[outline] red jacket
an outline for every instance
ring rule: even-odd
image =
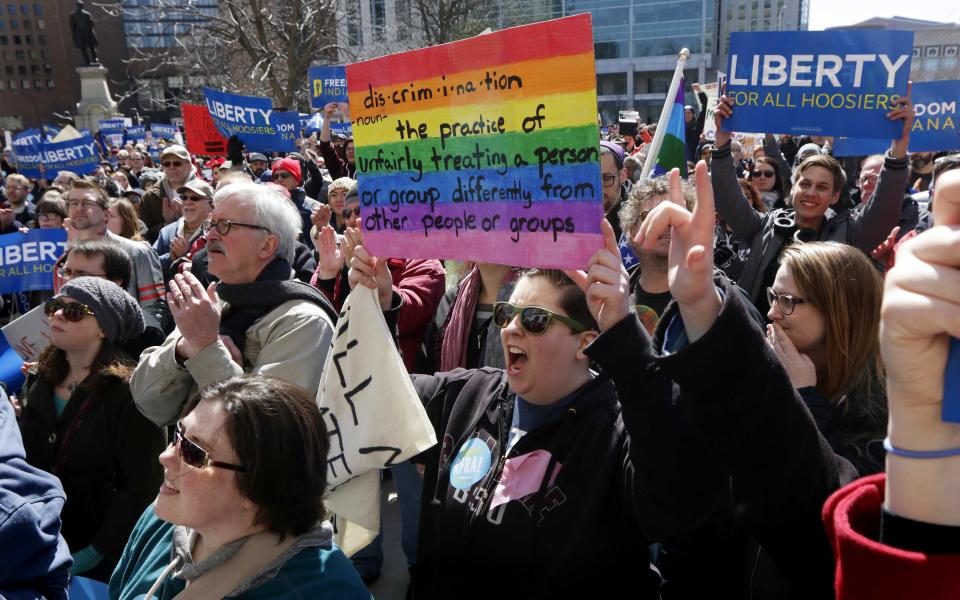
[[[439,260],[415,260],[395,259],[388,259],[388,265],[393,281],[393,290],[400,295],[402,302],[398,319],[399,346],[404,363],[409,372],[413,372],[415,361],[428,325],[432,320],[445,290],[445,271]],[[319,283],[315,273],[311,283],[329,298],[339,312],[350,290],[344,269],[337,278],[332,291]]]
[[[837,600],[891,600],[912,599],[935,600],[955,600],[960,597],[960,554],[926,554],[894,548],[878,541],[882,506],[885,488],[885,473],[859,479],[835,492],[824,505],[823,517],[836,559],[835,587]]]

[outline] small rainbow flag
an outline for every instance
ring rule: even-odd
[[[409,258],[454,258],[523,266],[583,268],[602,243],[599,226],[602,214],[593,45],[590,15],[586,14],[505,30],[449,44],[384,57],[347,66],[347,82],[354,128],[362,222],[366,245],[376,255]]]
[[[664,175],[674,168],[679,168],[682,178],[687,176],[686,154],[685,150],[684,87],[685,82],[682,78],[672,105],[671,112],[663,140],[652,173],[655,177]]]

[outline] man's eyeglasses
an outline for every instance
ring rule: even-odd
[[[189,466],[200,469],[210,466],[225,469],[242,472],[246,471],[245,467],[229,463],[217,461],[210,459],[208,452],[192,441],[185,437],[182,424],[178,421],[174,435],[174,444],[181,460]]]
[[[194,195],[190,194],[180,195],[181,200],[185,201],[198,202],[209,200],[207,197]]]
[[[615,175],[607,174],[602,174],[602,182],[604,187],[609,187],[615,183],[619,176],[619,174],[613,174]]]
[[[93,201],[86,200],[82,201],[76,200],[72,200],[67,202],[68,209],[73,208],[80,208],[89,209],[97,207],[104,208],[100,203]]]
[[[184,165],[184,161],[162,161],[161,163],[162,167],[168,168],[172,167],[176,168],[180,167]]]
[[[105,277],[105,274],[96,274],[83,271],[74,270],[66,267],[57,268],[57,275],[64,280],[68,280],[80,277],[99,277],[97,278]]]
[[[775,172],[771,170],[755,170],[751,172],[751,177],[755,178],[759,177],[772,178],[775,176]]]
[[[785,315],[791,315],[797,305],[807,302],[800,298],[784,293],[775,292],[772,288],[768,287],[766,292],[768,303],[771,307],[776,303],[780,310]]]
[[[95,314],[91,308],[83,304],[75,302],[71,303],[67,303],[59,299],[51,299],[44,304],[44,312],[47,317],[52,317],[57,311],[61,311],[62,316],[66,321],[73,322],[79,322],[87,315],[93,315]]]
[[[520,325],[527,332],[534,335],[544,334],[552,320],[556,320],[567,325],[575,332],[583,332],[587,329],[578,322],[568,317],[556,313],[545,308],[534,306],[521,307],[508,302],[498,302],[494,303],[493,322],[498,328],[506,328],[518,312],[520,316]]]
[[[201,231],[205,236],[213,227],[222,236],[227,236],[233,227],[237,227],[262,230],[271,233],[269,229],[259,225],[236,222],[224,219],[213,221],[206,221],[201,226]]]
[[[342,212],[342,215],[345,220],[349,219],[353,216],[360,216],[360,210],[359,206],[357,207],[344,209]]]

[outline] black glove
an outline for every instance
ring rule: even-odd
[[[237,168],[244,164],[244,144],[236,134],[234,134],[228,139],[227,150],[227,156],[236,169]]]

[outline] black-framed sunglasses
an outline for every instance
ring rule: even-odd
[[[770,306],[776,303],[780,310],[785,315],[791,315],[797,305],[807,302],[800,298],[784,293],[778,293],[769,286],[766,290],[767,299]]]
[[[68,303],[60,299],[56,298],[47,301],[44,306],[44,312],[47,317],[51,317],[58,311],[60,311],[64,319],[70,322],[78,322],[88,315],[95,315],[94,311],[88,306],[78,302]]]
[[[353,216],[360,216],[360,210],[359,206],[357,207],[344,209],[342,212],[342,216],[345,220],[349,219]]]
[[[206,221],[201,226],[201,230],[204,235],[208,233],[210,229],[215,228],[218,233],[222,236],[227,236],[233,227],[238,227],[262,230],[267,232],[272,233],[269,229],[263,226],[238,222],[233,222],[226,219],[221,219],[214,221]]]
[[[184,435],[182,423],[178,421],[176,427],[174,434],[174,444],[177,450],[178,455],[184,463],[194,468],[201,469],[209,466],[241,472],[245,472],[246,468],[242,466],[213,460],[209,458],[209,453]]]
[[[544,334],[552,320],[556,320],[569,326],[573,331],[579,333],[588,329],[575,320],[538,306],[518,306],[508,302],[501,302],[494,303],[493,318],[494,324],[500,328],[506,328],[518,312],[520,313],[520,325],[527,332],[534,335]]]
[[[771,170],[755,170],[751,172],[751,177],[757,178],[758,177],[772,178],[775,176],[775,172]]]

